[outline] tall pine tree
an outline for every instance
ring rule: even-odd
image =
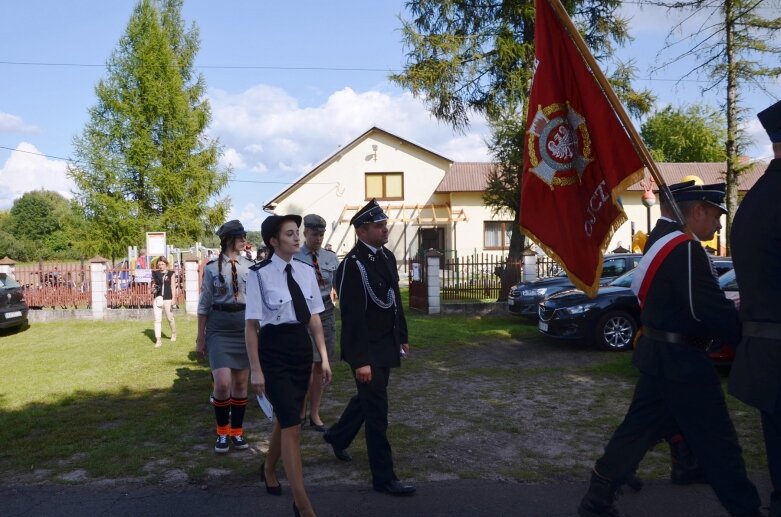
[[[107,77],[99,82],[95,89],[97,104],[89,110],[90,118],[81,135],[74,139],[76,158],[68,170],[77,187],[77,200],[87,222],[84,238],[86,251],[114,257],[122,256],[129,245],[142,244],[145,231],[167,231],[169,244],[185,245],[199,239],[223,222],[227,210],[228,199],[216,199],[227,184],[230,171],[218,168],[219,144],[204,134],[211,118],[203,77],[194,71],[194,61],[199,45],[197,27],[186,28],[181,14],[182,0],[140,0],[134,9],[125,33],[107,62]]]

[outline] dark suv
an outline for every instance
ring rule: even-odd
[[[18,327],[22,327],[27,324],[28,306],[24,298],[22,288],[13,276],[4,273],[0,273],[0,329]]]
[[[538,319],[538,304],[544,299],[553,294],[575,288],[563,270],[555,276],[543,278],[527,282],[520,282],[511,289],[508,298],[508,307],[509,311],[531,319]],[[628,253],[626,254],[609,254],[604,257],[600,284],[605,285],[619,276],[635,268],[643,256],[640,254]]]

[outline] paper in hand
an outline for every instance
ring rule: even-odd
[[[273,421],[273,409],[272,405],[268,399],[266,398],[265,394],[258,394],[256,397],[258,402],[261,409],[268,419],[269,421]]]

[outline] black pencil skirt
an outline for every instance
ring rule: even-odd
[[[273,407],[281,428],[285,428],[300,424],[300,414],[305,396],[307,392],[311,373],[313,357],[311,341],[305,325],[293,324],[273,325],[269,324],[262,327],[260,331],[259,352],[261,367],[265,380],[265,388],[267,396]]]

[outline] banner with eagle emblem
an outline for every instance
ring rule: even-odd
[[[627,219],[618,197],[626,188],[643,178],[643,164],[623,126],[570,36],[547,0],[537,0],[535,20],[535,71],[529,100],[525,139],[524,170],[521,193],[520,224],[524,233],[550,256],[561,264],[574,284],[593,298],[599,287],[603,256],[614,232]]]

